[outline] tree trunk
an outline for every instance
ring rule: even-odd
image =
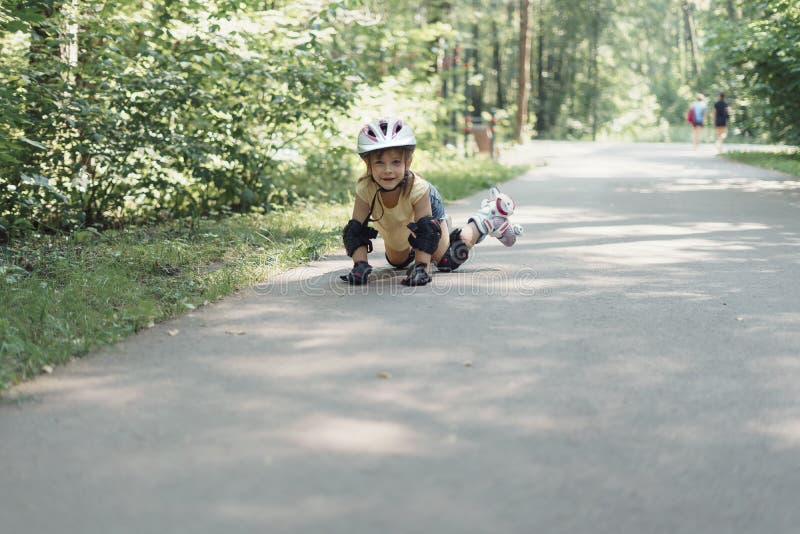
[[[505,76],[504,85],[506,89],[504,99],[509,106],[512,104],[511,100],[516,96],[512,94],[516,81],[517,74],[512,66],[517,64],[518,59],[519,47],[508,46],[508,63],[509,67],[505,69]],[[505,24],[507,28],[513,28],[518,27],[516,2],[512,1],[506,1],[506,22]]]
[[[690,49],[692,62],[692,71],[695,76],[700,74],[701,68],[701,63],[697,40],[696,28],[694,18],[692,12],[692,3],[688,0],[682,0],[681,4],[684,14],[684,20],[686,28],[688,44]]]
[[[76,22],[79,8],[78,0],[72,0],[63,7],[65,15],[62,30],[64,33],[61,45],[61,58],[72,70],[77,66],[79,49],[78,42],[78,36],[79,26]]]
[[[446,102],[448,95],[448,89],[447,85],[448,81],[447,76],[448,76],[447,72],[449,67],[448,62],[449,60],[446,42],[442,36],[437,40],[437,45],[439,52],[436,59],[435,71],[440,75],[441,79],[440,97]]]
[[[536,58],[534,51],[533,26],[534,22],[529,22],[529,43],[528,58],[529,62],[528,71],[528,88],[527,111],[527,118],[526,123],[530,123],[531,121],[535,121],[535,103],[534,99],[536,84],[535,75],[537,67],[536,66]],[[533,15],[533,6],[531,1],[531,15]]]
[[[530,0],[520,0],[520,18],[519,51],[518,91],[517,100],[517,111],[515,133],[515,138],[517,142],[522,142],[523,134],[527,119],[527,112],[529,92],[529,64],[530,42],[529,22]]]
[[[545,72],[544,67],[544,48],[545,44],[544,27],[544,11],[543,4],[544,0],[539,0],[537,50],[537,88],[535,102],[536,100],[536,130],[540,133],[546,130],[548,126],[546,112],[547,96],[544,77]]]
[[[54,66],[62,57],[61,48],[59,44],[57,25],[52,21],[60,9],[60,5],[50,5],[42,4],[36,12],[42,19],[31,27],[31,37],[28,56],[28,62],[34,75],[33,79],[35,83],[34,87],[46,87],[57,80],[58,74]],[[31,103],[28,111],[40,120],[44,113],[41,109],[37,109],[35,103]]]
[[[480,116],[482,112],[483,100],[483,86],[482,83],[479,85],[470,85],[469,90],[472,110],[472,114],[476,116]],[[480,55],[479,28],[477,18],[473,25],[472,72],[476,74],[480,73],[479,62]],[[481,8],[477,0],[473,2],[473,7],[476,12]]]
[[[492,17],[492,32],[493,38],[492,45],[493,49],[492,52],[493,70],[495,71],[496,87],[496,95],[495,104],[497,108],[505,108],[505,102],[503,76],[501,53],[501,46],[496,19]]]
[[[40,18],[31,27],[30,43],[27,55],[29,69],[32,74],[30,88],[26,97],[24,134],[26,138],[48,145],[56,136],[57,121],[54,117],[58,112],[58,100],[63,92],[62,79],[59,73],[62,60],[62,48],[60,44],[63,32],[59,24],[62,2],[31,3],[31,10]],[[41,160],[49,155],[37,150],[28,150],[20,159],[23,166],[39,167]]]
[[[457,41],[452,49],[451,64],[451,71],[452,75],[451,80],[451,94],[455,95],[457,93],[459,85],[459,77],[458,73],[461,66],[460,47]],[[453,106],[451,114],[451,130],[455,136],[458,129],[458,121],[457,110]],[[455,143],[455,139],[453,139],[453,143]]]
[[[448,98],[455,92],[451,75],[454,76],[453,71],[454,67],[453,63],[454,55],[447,42],[442,36],[431,44],[439,50],[434,65],[435,72],[439,74],[441,80],[440,95],[444,102],[448,102]],[[428,23],[433,24],[444,22],[450,19],[450,13],[452,6],[449,1],[435,1],[431,2],[426,12]],[[451,121],[451,129],[442,140],[445,145],[454,143],[453,133],[456,126],[453,118]]]
[[[590,61],[589,66],[591,94],[590,106],[591,124],[591,131],[592,141],[596,140],[598,120],[597,113],[597,103],[599,95],[598,64],[599,28],[600,24],[597,15],[591,19],[590,50]]]
[[[727,12],[730,19],[734,21],[741,17],[739,10],[735,4],[735,0],[727,0],[726,3]]]
[[[674,35],[675,41],[675,49],[677,53],[678,68],[681,81],[685,83],[688,79],[688,71],[687,67],[685,39],[684,33],[685,29],[682,19],[682,8],[679,6],[679,12],[675,15],[677,16]]]

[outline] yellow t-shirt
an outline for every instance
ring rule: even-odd
[[[414,204],[429,193],[429,183],[418,175],[414,174],[414,182],[408,196],[402,195],[394,208],[385,208],[379,196],[375,201],[374,210],[371,217],[378,220],[373,223],[383,239],[387,248],[398,251],[409,249],[408,237],[410,232],[406,225],[414,221]],[[371,178],[357,182],[356,195],[370,206],[379,187]]]

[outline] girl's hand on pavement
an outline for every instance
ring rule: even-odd
[[[348,274],[340,276],[342,280],[347,282],[352,285],[362,285],[367,283],[367,279],[372,270],[372,266],[366,261],[360,261],[356,263]]]
[[[407,277],[402,282],[403,285],[410,286],[422,286],[428,284],[432,279],[425,269],[427,264],[421,263],[415,263],[413,267],[409,271]]]

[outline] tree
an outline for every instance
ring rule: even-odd
[[[520,18],[518,71],[517,86],[517,110],[514,137],[518,142],[522,141],[523,132],[527,122],[527,116],[529,93],[530,31],[529,30],[529,15],[531,7],[531,0],[519,0]]]
[[[268,207],[278,193],[285,202],[292,197],[278,179],[299,172],[299,165],[280,157],[281,151],[299,144],[309,136],[318,141],[334,128],[331,117],[350,107],[360,75],[350,57],[334,57],[332,20],[342,13],[338,3],[321,3],[270,11],[255,11],[241,4],[231,7],[222,2],[208,5],[187,1],[141,7],[136,1],[111,5],[95,0],[80,3],[80,13],[71,9],[73,4],[44,3],[32,12],[25,6],[7,11],[5,31],[21,30],[30,51],[28,64],[3,59],[1,77],[13,82],[18,122],[12,125],[4,115],[3,130],[12,131],[26,149],[12,154],[17,166],[0,170],[0,217],[8,219],[28,218],[45,227],[104,226],[121,220],[161,213],[173,216],[206,213],[222,208],[245,211],[255,205]],[[62,31],[80,22],[80,54],[66,62],[59,51],[70,50],[76,39],[75,31]]]
[[[800,101],[797,96],[800,85],[800,49],[797,44],[800,40],[800,5],[790,0],[762,0],[754,3],[745,3],[741,21],[734,26],[720,23],[716,26],[712,40],[721,72],[735,72],[738,76],[726,77],[724,83],[736,89],[740,104],[739,109],[747,114],[735,116],[737,128],[746,128],[753,132],[763,131],[775,140],[796,144],[800,142],[800,130],[797,126],[800,120]]]
[[[701,61],[698,44],[698,38],[693,9],[693,3],[689,0],[681,0],[681,9],[683,10],[685,23],[687,48],[690,54],[693,75],[698,76],[701,71]]]

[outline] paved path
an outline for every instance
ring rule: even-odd
[[[0,531],[11,533],[271,533],[552,533],[667,534],[796,533],[800,527],[800,183],[790,177],[718,160],[707,147],[695,154],[688,146],[537,143],[511,156],[549,162],[504,187],[521,205],[516,218],[527,232],[512,250],[492,240],[460,272],[436,275],[432,287],[406,289],[389,269],[378,269],[377,280],[365,289],[344,288],[334,280],[349,265],[346,256],[334,256],[166,324],[18,388],[0,406]],[[457,221],[468,215],[479,196],[449,206]]]

